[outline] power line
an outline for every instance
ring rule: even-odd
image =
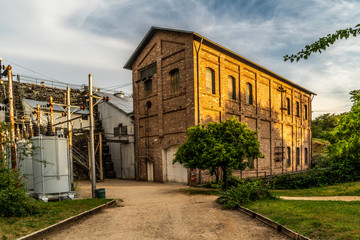
[[[2,59],[12,64],[20,67],[32,72],[48,78],[53,79],[51,80],[61,83],[65,83],[49,76],[33,70],[31,69],[16,63],[11,61],[7,59],[3,59],[5,58]]]

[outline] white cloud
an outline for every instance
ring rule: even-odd
[[[14,0],[2,2],[2,9],[0,31],[2,35],[0,39],[0,56],[60,80],[81,84],[86,84],[87,73],[92,72],[95,80],[106,86],[117,85],[131,81],[131,72],[122,68],[151,25],[163,27],[183,29],[197,32],[226,47],[315,92],[343,91],[345,95],[320,93],[315,97],[313,109],[333,109],[350,103],[345,92],[358,88],[357,78],[360,74],[360,47],[358,38],[339,41],[322,54],[314,54],[309,60],[291,64],[283,62],[281,56],[297,52],[306,45],[327,34],[343,28],[356,26],[360,13],[360,2],[340,0],[317,0],[291,1],[287,0],[267,1],[241,1],[189,0],[185,1],[171,0],[155,0],[151,1],[137,0],[76,0],[54,0],[50,1],[36,0],[27,1]],[[23,72],[21,68],[14,68],[14,71]]]

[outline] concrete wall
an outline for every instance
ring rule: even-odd
[[[99,116],[105,133],[105,137],[109,146],[112,160],[114,164],[114,168],[118,177],[124,179],[135,179],[135,164],[134,141],[134,130],[131,118],[126,114],[117,108],[108,103],[104,102],[103,103],[99,103],[98,108]],[[119,126],[120,122],[124,126],[128,126],[128,135],[126,136],[114,137],[114,128]]]

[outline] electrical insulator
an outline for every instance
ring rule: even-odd
[[[87,108],[84,106],[80,106],[81,111],[82,110],[85,110]]]
[[[65,116],[63,117],[67,116],[67,113],[66,112],[62,112],[62,116]]]
[[[109,101],[109,97],[108,96],[104,96],[103,99],[103,101],[108,102]]]

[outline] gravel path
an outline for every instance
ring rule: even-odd
[[[360,196],[323,196],[305,197],[292,197],[280,196],[281,199],[288,200],[305,200],[322,201],[360,201]]]
[[[188,187],[183,185],[175,184],[167,184],[116,180],[107,180],[103,183],[98,183],[97,188],[106,188],[106,198],[123,199],[125,202],[118,204],[121,206],[105,209],[100,213],[92,216],[70,227],[66,230],[49,237],[46,239],[57,239],[61,240],[72,239],[192,239],[244,239],[248,240],[257,239],[265,240],[266,239],[288,239],[277,231],[237,211],[222,210],[215,201],[217,197],[215,196],[198,195],[190,196],[179,192],[179,189]],[[82,197],[90,197],[91,193],[91,187],[89,182],[79,182],[77,193]]]

